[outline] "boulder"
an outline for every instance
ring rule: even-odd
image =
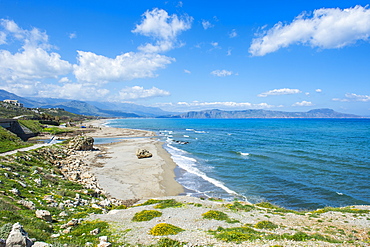
[[[44,242],[35,242],[33,246],[32,244],[32,247],[51,247],[53,246],[49,244]]]
[[[109,241],[108,243],[108,237],[106,236],[103,236],[99,237],[99,239],[100,243],[96,246],[99,247],[110,247],[112,245]]]
[[[44,220],[48,222],[52,222],[52,218],[50,212],[46,210],[36,210],[36,217]]]
[[[136,156],[139,158],[137,159],[148,158],[152,157],[152,155],[148,150],[144,149],[138,149],[136,153]]]
[[[31,247],[33,244],[33,242],[28,238],[28,234],[24,231],[23,227],[19,223],[15,223],[12,227],[12,229],[6,241],[6,247]]]
[[[77,151],[86,151],[93,150],[93,146],[94,140],[92,137],[80,136],[78,136],[71,139],[68,144],[68,149],[74,150]]]

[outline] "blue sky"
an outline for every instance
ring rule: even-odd
[[[83,1],[68,1],[0,0],[0,88],[22,96],[46,97],[96,101],[129,102],[150,106],[157,106],[169,111],[181,111],[211,109],[235,110],[252,109],[263,109],[289,111],[305,111],[316,108],[331,108],[338,111],[370,116],[370,9],[365,1],[199,1],[192,0],[174,1]]]

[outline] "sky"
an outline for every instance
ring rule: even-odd
[[[54,1],[40,0],[0,0],[0,88],[24,97],[36,97],[59,98],[87,101],[129,102],[142,105],[159,107],[167,111],[183,112],[193,110],[215,109],[230,110],[261,109],[297,112],[320,108],[330,108],[340,112],[370,116],[370,8],[367,1],[301,1],[251,1],[235,0],[223,1],[187,0],[177,1],[137,0],[133,1],[117,0],[73,0]]]

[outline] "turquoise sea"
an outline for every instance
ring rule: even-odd
[[[247,200],[253,203],[261,201],[267,201],[291,209],[313,209],[329,206],[342,206],[364,204],[370,204],[370,119],[121,119],[109,121],[108,125],[112,127],[132,128],[155,131],[159,139],[164,142],[164,146],[178,166],[176,170],[177,181],[186,188],[186,193],[196,196],[204,196],[228,199],[238,198]]]

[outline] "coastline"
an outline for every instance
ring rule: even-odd
[[[173,196],[177,196],[184,192],[184,188],[175,180],[175,174],[174,169],[178,166],[172,159],[170,154],[161,146],[164,144],[153,138],[155,133],[149,131],[130,129],[106,127],[106,120],[94,120],[85,124],[94,127],[94,131],[85,134],[88,136],[99,138],[120,137],[126,138],[127,136],[131,139],[124,139],[118,142],[103,144],[95,144],[99,151],[91,153],[92,157],[87,158],[91,167],[91,171],[96,177],[101,188],[111,197],[122,200],[141,199],[149,199],[154,197]],[[145,148],[154,155],[151,158],[139,159],[135,156],[138,148]]]

